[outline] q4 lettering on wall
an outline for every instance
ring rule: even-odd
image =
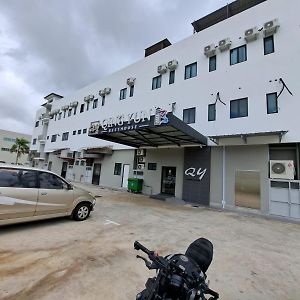
[[[203,180],[201,179],[205,176],[207,169],[197,168],[199,169],[193,168],[195,167],[191,167],[185,170],[185,175],[188,176],[189,176],[196,179]]]

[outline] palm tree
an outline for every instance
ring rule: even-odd
[[[16,160],[16,165],[18,162],[18,160],[22,154],[26,154],[29,153],[29,147],[28,145],[29,143],[30,142],[23,138],[16,138],[15,144],[11,147],[10,152],[15,152],[17,153]]]

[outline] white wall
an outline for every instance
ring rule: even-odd
[[[176,102],[175,115],[182,119],[182,109],[196,107],[196,123],[191,125],[204,135],[209,136],[285,130],[289,131],[283,138],[283,142],[300,142],[300,136],[298,125],[298,113],[300,109],[298,75],[300,46],[299,37],[299,21],[298,14],[300,7],[300,2],[296,0],[290,0],[288,4],[283,0],[269,0],[200,32],[195,34],[180,42],[164,49],[73,93],[58,101],[54,101],[52,109],[56,109],[73,101],[79,101],[76,115],[57,121],[50,120],[48,135],[61,134],[56,143],[51,143],[49,139],[46,144],[45,151],[67,147],[74,151],[84,147],[107,145],[112,145],[116,148],[126,148],[112,143],[91,138],[86,135],[72,135],[73,130],[89,128],[90,122],[124,113],[130,113],[155,106],[168,107],[170,103]],[[275,43],[275,53],[265,56],[263,52],[263,33],[261,32],[258,39],[247,44],[247,51],[248,61],[230,66],[230,51],[221,52],[217,50],[217,71],[208,73],[208,59],[203,53],[203,48],[207,45],[213,43],[217,44],[219,40],[229,37],[232,42],[232,48],[245,44],[243,36],[245,30],[255,26],[261,28],[264,23],[278,17],[280,27],[274,37]],[[172,59],[177,59],[179,63],[175,77],[175,84],[168,85],[168,73],[162,76],[162,88],[155,90],[151,90],[152,78],[158,75],[156,66],[167,62]],[[278,80],[281,76],[295,95],[291,97],[285,90],[279,99],[279,113],[268,115],[266,111],[266,93],[280,92],[281,86]],[[98,97],[99,90],[111,86],[112,92],[106,98],[105,106],[98,105],[98,109],[92,109],[92,103],[88,112],[79,113],[80,106],[85,96],[92,94]],[[234,119],[230,119],[230,100],[244,97],[248,97],[248,117]],[[127,77],[136,77],[134,96],[129,98],[129,89],[127,95],[127,99],[120,101],[119,96],[120,89],[125,88]],[[207,122],[207,114],[208,104],[213,103],[219,91],[221,98],[226,104],[217,103],[217,120],[213,122]],[[198,76],[184,81],[184,66],[197,61],[198,67]],[[62,132],[70,132],[68,141],[61,141]],[[263,139],[256,143],[266,143]]]

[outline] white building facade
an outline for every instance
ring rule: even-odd
[[[145,58],[66,97],[52,94],[45,97],[46,102],[37,113],[31,148],[36,164],[50,169],[70,179],[119,188],[126,188],[128,177],[143,177],[143,193],[161,198],[173,197],[201,205],[239,209],[264,214],[270,214],[291,218],[300,219],[300,198],[299,149],[300,135],[297,115],[300,108],[299,94],[300,88],[296,81],[300,62],[298,56],[300,44],[296,38],[299,34],[299,22],[297,13],[300,8],[300,1],[290,0],[288,6],[284,0],[257,0],[249,1],[239,0],[193,23],[195,34],[173,45],[166,39],[155,45],[146,49]]]

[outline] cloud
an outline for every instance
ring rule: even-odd
[[[53,0],[49,1],[31,0],[0,0],[0,77],[1,81],[0,100],[0,128],[7,128],[13,124],[15,129],[22,128],[30,134],[36,109],[42,103],[43,97],[51,92],[65,95],[101,78],[142,58],[144,53],[144,49],[162,39],[168,37],[172,43],[180,40],[192,34],[191,22],[224,5],[226,0],[202,1],[192,0],[188,1],[172,0],[113,0],[109,1],[87,0]],[[26,109],[26,105],[30,105],[30,109]]]

